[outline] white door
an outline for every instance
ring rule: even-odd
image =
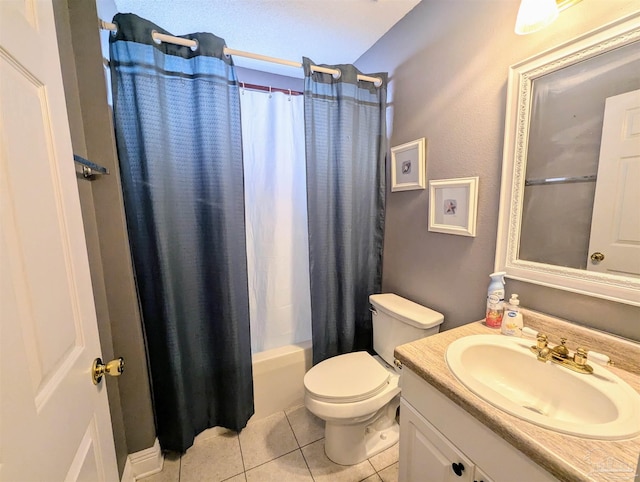
[[[116,481],[118,477],[105,384],[94,386],[90,374],[91,363],[100,353],[95,312],[69,133],[51,0],[0,0],[0,480],[5,481]]]
[[[640,277],[640,108],[640,89],[608,98],[606,102],[596,189],[595,195],[587,266],[589,270],[629,276]]]

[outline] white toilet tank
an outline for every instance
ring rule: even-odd
[[[370,295],[369,300],[373,308],[373,336],[374,350],[388,363],[393,366],[395,347],[438,333],[444,318],[442,314],[394,294],[388,293]]]

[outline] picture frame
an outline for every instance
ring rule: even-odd
[[[477,209],[478,189],[479,177],[472,177],[436,180],[430,181],[428,225],[428,231],[472,237],[476,237]]]
[[[424,137],[419,139],[397,146],[391,148],[391,192],[426,189],[426,141]]]

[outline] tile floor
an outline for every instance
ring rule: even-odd
[[[198,482],[202,481],[255,482],[281,481],[286,482],[360,482],[398,482],[398,444],[375,456],[355,466],[341,466],[329,461],[324,452],[324,426],[322,421],[308,412],[303,405],[278,413],[257,421],[251,421],[240,434],[225,429],[213,428],[199,435],[194,444],[184,455],[166,453],[162,472],[143,479],[144,482]]]

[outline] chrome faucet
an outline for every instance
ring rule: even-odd
[[[579,373],[588,374],[593,373],[593,368],[587,364],[587,350],[581,347],[577,348],[573,356],[570,355],[570,352],[566,345],[567,338],[561,337],[561,344],[551,348],[548,345],[548,338],[546,334],[538,333],[537,338],[536,346],[531,346],[531,351],[536,355],[538,360],[545,363],[549,361],[563,366]]]

